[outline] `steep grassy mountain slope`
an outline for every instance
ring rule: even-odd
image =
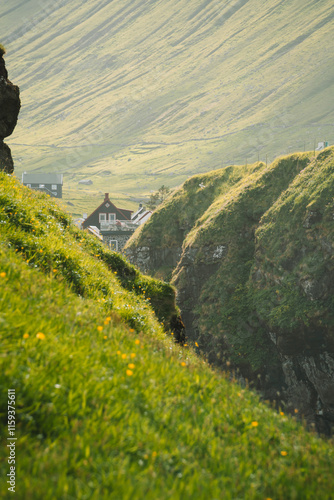
[[[267,167],[263,164],[244,167],[245,175],[238,177],[242,167],[235,167],[198,178],[191,179],[158,210],[140,232],[129,242],[127,252],[132,261],[159,275],[170,273],[173,265],[171,257],[166,268],[164,242],[172,240],[183,219],[191,222],[181,244],[182,237],[179,232],[177,243],[172,249],[175,265],[173,281],[178,291],[178,300],[189,337],[198,343],[212,361],[220,365],[232,362],[246,377],[256,380],[260,377],[258,384],[269,397],[276,398],[276,391],[283,392],[286,403],[299,407],[311,422],[320,414],[326,416],[326,426],[334,421],[334,348],[333,259],[334,237],[333,223],[334,175],[334,148],[329,148],[314,158],[310,153],[298,154],[280,158]],[[198,206],[197,220],[188,216],[189,209],[188,200],[191,196],[193,206]],[[201,205],[201,199],[207,187],[209,191],[207,208]],[[174,209],[183,205],[185,211]]]
[[[147,291],[164,303],[170,314],[174,314],[172,287],[143,276],[120,257],[105,250],[101,245],[74,228],[65,213],[45,195],[34,193],[6,175],[0,173],[0,328],[2,352],[0,359],[1,470],[3,478],[9,473],[7,427],[8,405],[15,408],[15,458],[15,498],[96,500],[191,499],[225,498],[229,500],[241,499],[286,498],[304,499],[329,498],[334,486],[333,474],[334,456],[332,445],[312,435],[293,419],[264,405],[255,394],[240,386],[228,376],[214,371],[188,348],[176,345],[164,332],[143,292]],[[5,482],[1,487],[1,497],[10,499],[12,495]],[[15,389],[15,398],[7,395],[8,388]]]
[[[163,184],[176,186],[195,173],[207,171],[230,164],[252,162],[294,150],[313,149],[314,140],[333,140],[333,39],[334,5],[328,0],[309,1],[299,0],[191,0],[167,0],[163,2],[136,0],[49,2],[41,4],[38,0],[13,0],[10,5],[1,7],[0,26],[2,41],[8,48],[7,64],[13,79],[22,89],[23,110],[18,127],[11,141],[15,155],[17,176],[24,170],[54,170],[65,173],[65,197],[75,203],[77,214],[95,207],[98,191],[107,188],[120,200],[138,200]],[[94,183],[90,188],[78,186],[78,180],[90,177]]]

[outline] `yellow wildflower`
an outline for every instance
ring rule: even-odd
[[[181,362],[181,366],[185,367],[186,365],[186,363],[185,362]]]
[[[45,334],[41,332],[38,332],[36,335],[37,338],[41,340],[44,340],[45,338]]]
[[[6,277],[6,273],[5,272],[1,272],[0,275],[1,278],[5,278]]]
[[[126,359],[127,357],[127,355],[126,354],[122,354],[122,359]]]
[[[132,376],[133,374],[133,372],[129,369],[127,370],[126,371],[127,376]]]
[[[257,427],[258,426],[258,422],[257,421],[253,421],[251,424],[252,427]]]
[[[136,357],[136,354],[135,353],[131,353],[130,356],[132,359]]]
[[[286,451],[282,451],[280,452],[282,456],[287,456],[288,454],[288,452]]]
[[[24,340],[25,339],[29,338],[29,334],[27,333],[26,332],[23,336]]]
[[[136,366],[132,363],[131,362],[128,366],[129,368],[133,370],[135,367]]]
[[[135,342],[136,345],[139,345],[140,344],[140,340],[138,339],[136,339]]]
[[[101,332],[103,331],[103,326],[98,326],[97,329],[100,333]]]

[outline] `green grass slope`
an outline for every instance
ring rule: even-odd
[[[8,47],[7,62],[11,80],[21,87],[23,107],[15,134],[10,140],[15,158],[17,175],[26,170],[65,172],[65,199],[74,203],[73,212],[80,214],[95,208],[97,193],[108,185],[116,200],[129,202],[134,208],[137,201],[162,185],[177,186],[191,175],[231,164],[252,162],[296,150],[312,150],[315,141],[332,140],[333,109],[330,104],[333,91],[333,5],[331,1],[245,0],[228,1],[220,0],[168,0],[164,2],[146,2],[139,0],[53,2],[42,6],[38,0],[13,0],[10,5],[0,7],[0,29],[3,44]],[[95,183],[90,187],[78,186],[78,180],[89,177]]]
[[[334,455],[332,446],[309,433],[293,419],[277,413],[259,401],[258,397],[223,374],[215,372],[188,348],[178,346],[166,335],[140,290],[153,280],[144,277],[118,257],[111,268],[112,254],[71,226],[66,215],[44,195],[40,195],[22,187],[10,176],[0,175],[0,244],[1,420],[1,477],[8,475],[7,422],[7,389],[16,389],[16,498],[55,499],[194,499],[223,498],[230,499],[330,499],[334,485],[333,475]],[[1,498],[11,498],[4,481],[1,488]],[[154,282],[157,295],[159,291],[159,282]]]

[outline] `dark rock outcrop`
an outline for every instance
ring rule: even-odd
[[[0,171],[4,171],[7,173],[13,173],[14,169],[14,165],[9,146],[4,143],[2,139],[0,141]]]
[[[16,125],[21,104],[20,101],[20,96],[19,87],[15,86],[4,76],[3,70],[0,77],[0,170],[4,171],[8,173],[13,173],[14,167],[10,149],[7,145],[3,143],[3,139],[11,135]],[[2,56],[1,58],[3,62]]]

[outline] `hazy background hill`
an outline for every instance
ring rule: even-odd
[[[135,0],[96,1],[62,0],[42,3],[36,0],[14,0],[0,7],[0,37],[8,51],[6,60],[11,80],[21,87],[23,105],[18,125],[10,141],[18,175],[24,170],[58,171],[65,173],[64,197],[75,203],[74,212],[79,213],[96,207],[101,191],[110,190],[114,199],[130,207],[162,185],[176,186],[193,174],[212,170],[229,164],[271,160],[277,155],[298,150],[313,150],[315,142],[326,139],[333,142],[334,113],[331,100],[334,91],[333,36],[334,4],[328,0],[311,1],[299,0],[241,0],[237,1],[209,0],[166,0],[162,2]],[[93,186],[78,186],[78,180],[92,178]]]

